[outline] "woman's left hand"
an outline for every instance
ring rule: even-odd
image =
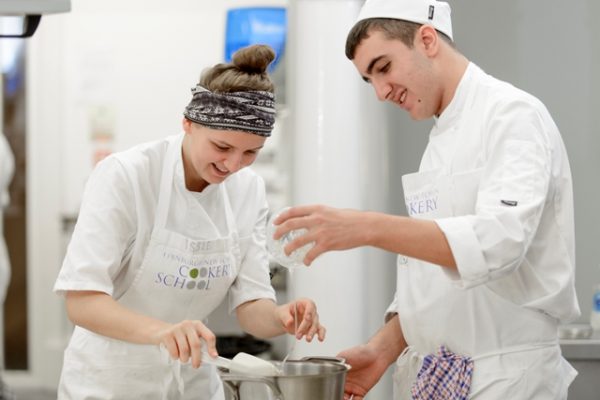
[[[311,342],[316,334],[320,342],[323,341],[326,333],[326,328],[320,324],[316,306],[312,300],[305,298],[301,298],[291,302],[277,307],[278,316],[286,332],[293,335],[298,339],[305,337],[307,342]]]

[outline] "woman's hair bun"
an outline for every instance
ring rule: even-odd
[[[239,68],[242,71],[249,73],[264,73],[269,65],[275,58],[275,52],[271,47],[267,45],[258,44],[245,47],[238,50],[232,55],[232,64]]]

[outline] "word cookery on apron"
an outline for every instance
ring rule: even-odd
[[[405,203],[407,208],[408,215],[413,217],[418,215],[431,213],[437,211],[438,207],[439,190],[429,190],[422,193],[413,194],[409,196],[407,195],[405,199]]]
[[[174,253],[165,251],[162,256],[165,267],[162,271],[157,271],[154,282],[156,285],[163,286],[175,289],[200,290],[211,290],[212,283],[220,279],[229,279],[235,274],[229,257],[218,256],[210,257],[204,256],[201,258],[187,258]]]

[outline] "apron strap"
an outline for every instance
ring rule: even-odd
[[[532,351],[554,347],[558,347],[559,345],[558,341],[554,340],[552,341],[543,342],[533,345],[531,344],[515,346],[505,348],[476,355],[470,358],[474,361],[477,361],[483,359],[496,356],[514,353],[521,352]]]
[[[181,157],[183,134],[179,135],[173,140],[169,140],[167,151],[163,165],[161,179],[159,187],[159,194],[156,212],[155,222],[154,226],[160,228],[164,228],[167,221],[170,201],[173,188],[173,182],[174,170],[177,160],[177,156]]]
[[[228,232],[227,233],[227,237],[231,244],[231,249],[234,256],[238,265],[241,261],[241,251],[239,243],[239,234],[237,228],[237,226],[229,198],[229,196],[224,183],[220,185],[221,189],[221,192],[225,208],[225,213]]]
[[[237,240],[237,227],[231,206],[228,193],[225,187],[225,184],[221,184],[220,187],[223,200],[225,207],[225,213],[228,232],[227,231],[227,236],[232,236]]]
[[[169,143],[163,166],[159,190],[159,196],[157,204],[154,228],[165,228],[168,216],[170,200],[172,196],[173,188],[173,178],[178,160],[181,156],[182,144],[184,133],[171,141]],[[222,182],[219,187],[223,202],[228,233],[222,234],[202,206],[200,208],[206,217],[208,222],[211,223],[217,234],[228,238],[234,242],[238,241],[238,234],[237,227],[225,185]]]

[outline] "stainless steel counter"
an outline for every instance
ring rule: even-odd
[[[561,339],[560,344],[563,355],[578,372],[578,376],[574,380],[569,389],[569,400],[598,400],[600,396],[600,333],[596,332],[590,339]]]
[[[593,337],[589,339],[564,339],[560,340],[560,344],[562,351],[564,357],[569,360],[595,360],[600,362],[600,338]]]

